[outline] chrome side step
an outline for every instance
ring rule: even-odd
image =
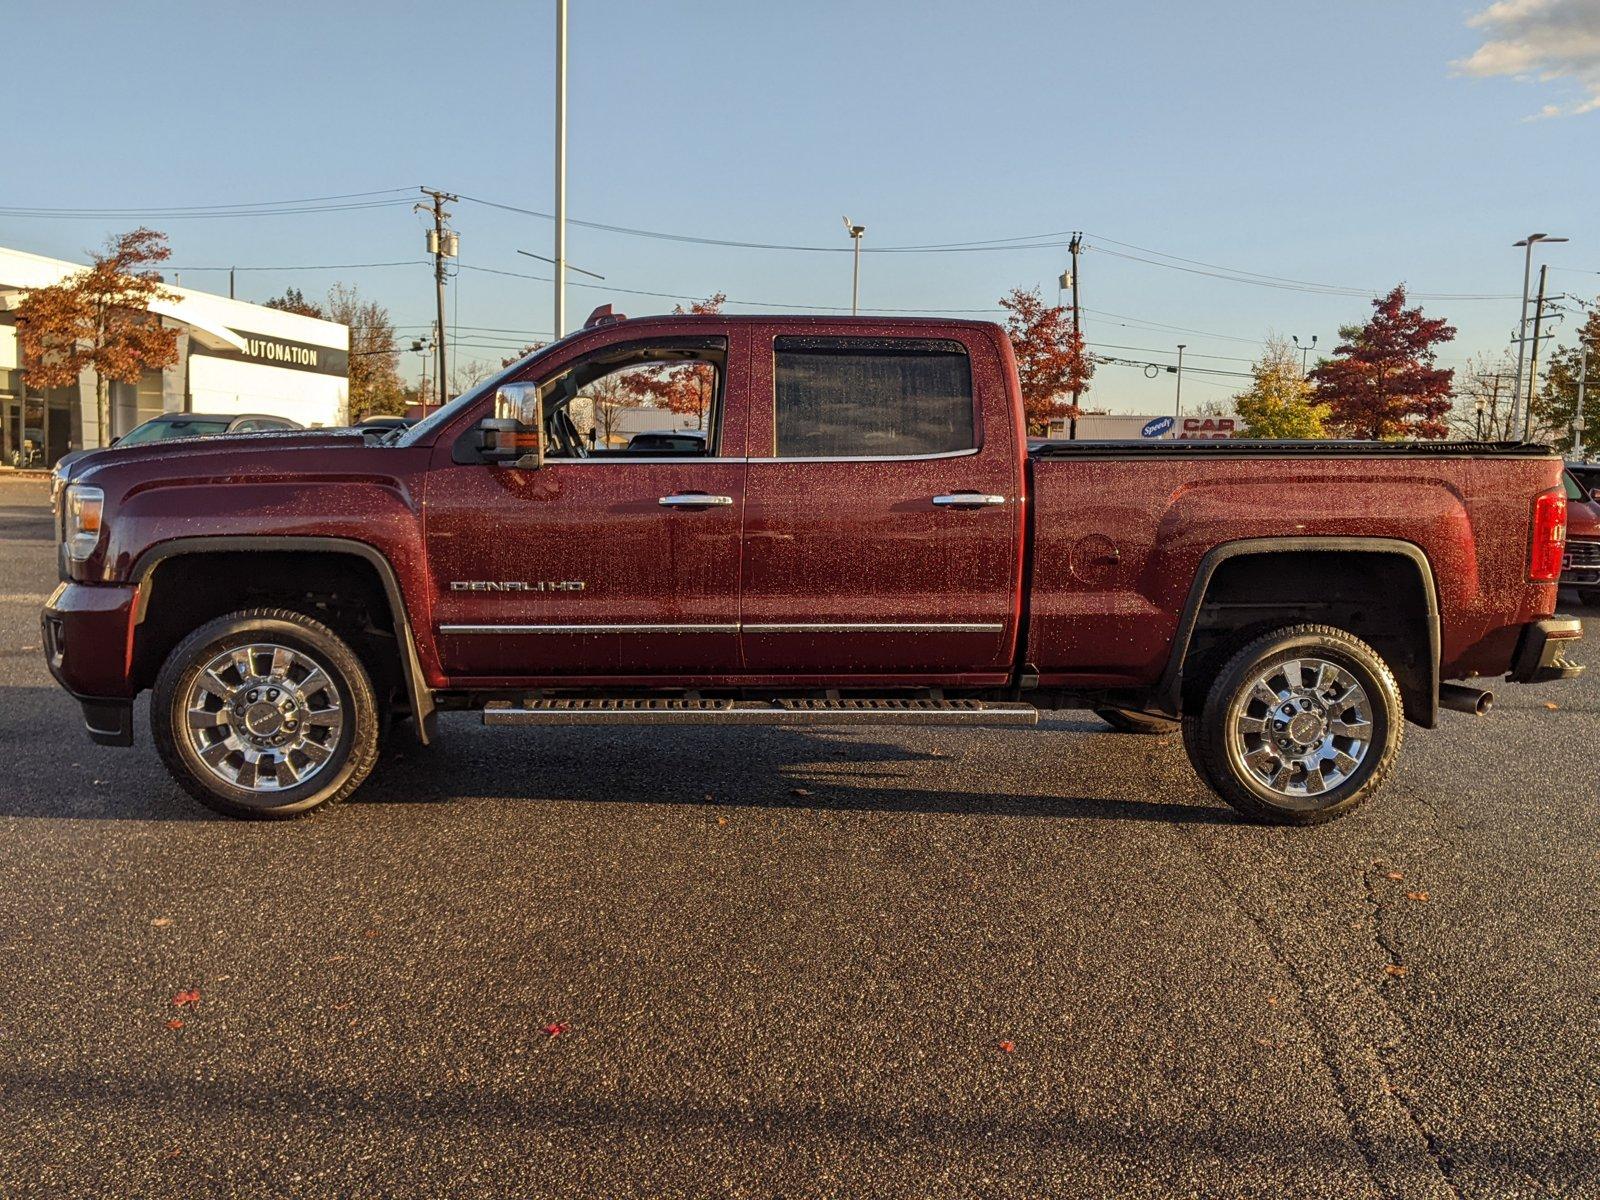
[[[740,725],[920,725],[1031,726],[1038,722],[1039,712],[1033,705],[969,700],[898,699],[863,699],[754,701],[679,699],[555,699],[527,701],[518,706],[504,701],[492,703],[482,711],[485,725],[608,725],[612,724],[659,725],[717,724]]]

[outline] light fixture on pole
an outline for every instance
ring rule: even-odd
[[[853,258],[852,301],[852,317],[858,314],[859,290],[859,270],[861,247],[861,238],[865,231],[865,225],[853,225],[846,215],[843,219],[844,225],[853,242],[854,249]]]
[[[1302,355],[1302,378],[1307,375],[1307,356],[1317,345],[1318,337],[1314,333],[1311,337],[1308,345],[1302,345],[1297,335],[1292,335],[1292,341],[1296,347],[1300,348]]]
[[[1531,278],[1531,257],[1534,245],[1541,242],[1567,242],[1567,237],[1556,237],[1543,233],[1533,233],[1513,244],[1515,248],[1525,248],[1525,267],[1522,291],[1521,313],[1515,339],[1518,347],[1515,383],[1512,399],[1510,429],[1514,431],[1520,428],[1519,416],[1522,400],[1522,387]]]
[[[556,0],[556,90],[555,111],[556,123],[554,180],[555,184],[554,213],[554,301],[553,324],[554,336],[558,340],[565,335],[566,168],[567,133],[566,92],[567,42],[567,0]]]
[[[1177,344],[1178,355],[1176,373],[1176,384],[1175,415],[1181,419],[1181,391],[1183,364],[1183,355],[1187,344]]]

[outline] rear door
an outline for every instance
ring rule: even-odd
[[[459,462],[450,445],[437,450],[425,497],[436,638],[446,673],[483,682],[594,677],[649,680],[736,672],[739,667],[739,553],[744,491],[743,428],[724,416],[737,385],[729,379],[731,330],[719,324],[702,323],[694,336],[652,336],[628,324],[586,340],[565,360],[545,367],[547,427],[557,433],[541,469]],[[682,422],[706,435],[668,453],[630,451],[628,426]],[[581,380],[572,396],[562,391],[566,379]]]
[[[1008,361],[981,326],[942,328],[936,337],[914,336],[898,325],[879,332],[854,323],[835,336],[823,325],[800,337],[763,326],[750,347],[750,458],[746,477],[742,609],[744,662],[751,673],[836,681],[936,677],[952,682],[1000,682],[1008,675],[1016,645],[1024,513],[1021,440],[1014,420]]]

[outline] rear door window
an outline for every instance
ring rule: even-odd
[[[943,340],[779,337],[775,342],[775,455],[781,458],[910,457],[963,452],[977,448],[970,361],[963,345]]]

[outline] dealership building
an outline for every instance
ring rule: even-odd
[[[48,466],[70,450],[103,445],[164,411],[230,414],[257,413],[285,417],[307,426],[335,426],[348,422],[348,328],[344,325],[167,284],[162,289],[171,295],[148,305],[153,317],[177,332],[177,359],[166,368],[146,370],[135,383],[111,383],[110,428],[100,430],[94,373],[86,371],[75,386],[48,389],[29,386],[17,339],[16,310],[29,289],[56,284],[83,269],[82,265],[0,247],[0,464]]]

